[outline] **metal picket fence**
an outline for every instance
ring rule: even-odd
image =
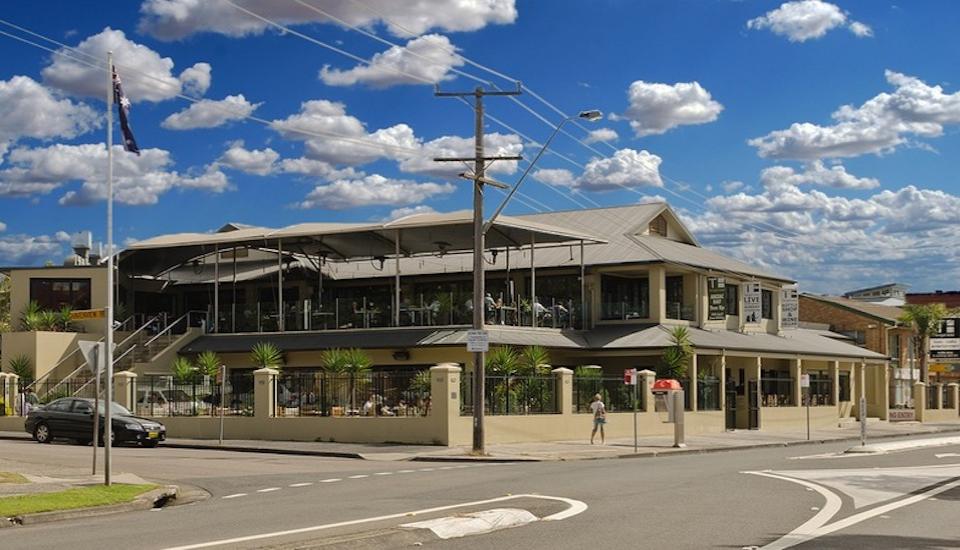
[[[553,376],[486,376],[485,381],[485,414],[496,415],[558,414],[560,412],[557,401],[557,379]],[[468,374],[461,378],[461,415],[468,416],[473,414],[473,377]]]
[[[398,372],[331,373],[323,371],[284,372],[276,378],[276,417],[325,416],[346,416],[350,417],[369,416],[387,417],[422,416],[429,414],[431,404],[429,371],[410,370]]]

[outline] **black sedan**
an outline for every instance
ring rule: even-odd
[[[82,444],[89,444],[93,438],[94,399],[66,397],[56,400],[30,411],[25,421],[25,431],[31,434],[35,440],[41,443],[49,443],[55,438],[72,439]],[[147,447],[154,447],[165,439],[165,427],[158,422],[135,416],[125,408],[116,403],[111,403],[112,427],[111,439],[114,443],[127,442],[137,443]],[[102,443],[104,423],[104,401],[99,403],[100,437]]]

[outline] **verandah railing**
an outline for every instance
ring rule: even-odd
[[[228,375],[223,399],[221,395],[221,387],[212,377],[201,377],[188,381],[176,381],[172,376],[156,375],[147,375],[139,377],[136,382],[135,403],[135,413],[142,416],[216,416],[220,414],[221,402],[224,407],[223,412],[224,416],[253,416],[254,408],[254,386],[252,372],[233,372]]]
[[[298,372],[284,372],[277,376],[275,389],[276,403],[276,416],[283,417],[312,416],[378,416],[385,417],[408,416],[424,416],[430,413],[430,380],[428,375],[420,374],[427,371],[345,373],[335,373],[313,370]]]

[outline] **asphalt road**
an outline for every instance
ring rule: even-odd
[[[627,548],[817,548],[960,548],[960,445],[916,449],[882,455],[838,458],[810,456],[839,451],[850,445],[843,443],[653,458],[511,464],[384,462],[195,450],[122,448],[115,451],[115,471],[129,471],[147,478],[200,486],[212,494],[207,501],[159,510],[33,526],[0,529],[0,548],[167,548],[227,540],[219,548],[403,548],[418,543],[434,548],[504,549]],[[0,440],[0,469],[52,474],[87,473],[91,448]],[[573,516],[444,541],[427,530],[397,529],[399,524],[502,508],[529,512],[539,518],[568,514]],[[539,498],[535,495],[569,498],[565,501]],[[445,506],[439,511],[410,513]]]

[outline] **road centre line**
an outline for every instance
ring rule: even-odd
[[[235,494],[227,495],[220,498],[225,499],[231,499],[240,497],[247,496],[247,493],[237,493]]]
[[[259,534],[168,548],[165,550],[192,550],[226,545],[319,531],[382,521],[438,512],[472,506],[477,506],[517,499],[527,498],[558,501],[568,504],[568,508],[560,512],[541,518],[541,521],[559,521],[579,514],[588,509],[587,504],[577,500],[561,497],[543,495],[521,494],[500,497],[484,500],[437,507],[414,511],[341,522]]]
[[[268,487],[270,488],[266,488],[257,490],[258,493],[265,493],[277,491],[281,490],[281,488],[279,487]]]
[[[382,476],[393,475],[393,472],[378,472],[373,475],[377,476]]]
[[[301,483],[298,483],[290,484],[289,487],[294,488],[304,487],[313,485],[313,482],[305,482]]]
[[[369,475],[365,474],[360,474],[356,475],[348,476],[348,479],[361,479],[369,477]]]
[[[328,478],[330,479],[326,479],[320,480],[320,483],[329,483],[338,482],[342,480],[341,478]]]

